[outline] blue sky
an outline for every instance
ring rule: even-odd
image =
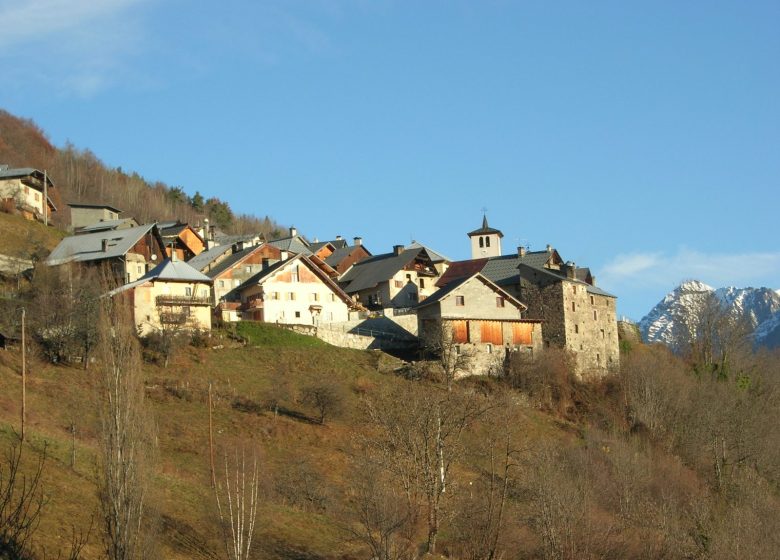
[[[592,267],[599,285],[619,295],[619,311],[638,319],[681,280],[696,278],[713,285],[780,287],[780,250],[777,233],[780,165],[780,2],[583,2],[297,0],[204,2],[189,0],[0,0],[0,77],[0,107],[36,121],[58,146],[68,141],[93,151],[107,164],[228,201],[235,210],[273,217],[319,239],[360,235],[375,254],[415,238],[456,259],[469,257],[466,232],[478,226],[485,206],[491,225],[503,229],[505,253],[522,243],[539,250],[550,242],[568,260]]]

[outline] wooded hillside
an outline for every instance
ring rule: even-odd
[[[234,211],[226,202],[214,197],[206,199],[199,193],[187,194],[183,187],[166,185],[160,182],[151,183],[136,173],[128,173],[119,168],[108,168],[91,150],[78,148],[69,143],[60,148],[53,146],[43,131],[32,121],[17,117],[0,109],[0,164],[8,164],[13,167],[31,167],[48,171],[57,188],[50,194],[59,211],[54,216],[55,224],[64,228],[69,222],[67,203],[72,202],[108,204],[123,210],[125,217],[132,216],[140,222],[171,220],[176,219],[195,224],[207,217],[211,222],[227,233],[261,232],[267,235],[279,231],[281,227],[267,215],[263,218]]]

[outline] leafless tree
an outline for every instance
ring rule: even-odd
[[[46,503],[41,486],[41,478],[46,457],[46,447],[39,457],[37,464],[31,475],[25,475],[20,471],[23,447],[22,443],[10,445],[4,465],[0,465],[0,558],[8,558],[25,560],[32,557],[28,542],[39,526],[42,509]]]
[[[344,404],[344,396],[338,387],[332,382],[327,380],[321,379],[305,387],[302,391],[302,396],[303,402],[311,406],[317,411],[319,424],[324,424],[327,417],[338,415],[343,410]]]
[[[232,468],[229,464],[227,452],[224,456],[224,463],[225,469],[224,480],[220,481],[215,488],[215,496],[217,508],[221,523],[226,555],[228,560],[245,560],[249,558],[257,517],[259,488],[257,458],[253,456],[251,465],[247,465],[245,453],[242,449],[240,459],[236,451],[235,463]]]
[[[99,495],[104,528],[106,555],[111,560],[129,560],[141,557],[143,553],[142,524],[145,516],[146,492],[145,468],[151,448],[149,422],[144,407],[144,394],[140,363],[140,353],[127,303],[121,296],[102,300],[99,347],[101,418],[101,455]]]
[[[443,379],[448,390],[451,390],[458,373],[468,373],[471,369],[474,359],[474,353],[465,345],[458,342],[451,322],[444,320],[425,321],[422,339],[424,349],[429,355],[434,357],[441,369]]]

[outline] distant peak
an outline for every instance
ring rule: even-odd
[[[714,291],[714,288],[704,283],[697,280],[689,280],[681,283],[677,290],[683,292],[710,292]]]

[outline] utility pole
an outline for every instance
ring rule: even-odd
[[[48,171],[44,170],[44,176],[43,203],[44,225],[48,226],[48,200],[47,177],[47,172]]]
[[[22,307],[21,314],[21,335],[22,357],[22,397],[21,420],[21,428],[20,437],[21,441],[24,441],[25,433],[26,407],[26,352],[25,329],[25,318],[26,310]]]
[[[210,457],[211,479],[212,488],[216,488],[215,463],[214,458],[213,435],[212,399],[212,385],[209,381],[208,392],[209,423],[209,453]]]

